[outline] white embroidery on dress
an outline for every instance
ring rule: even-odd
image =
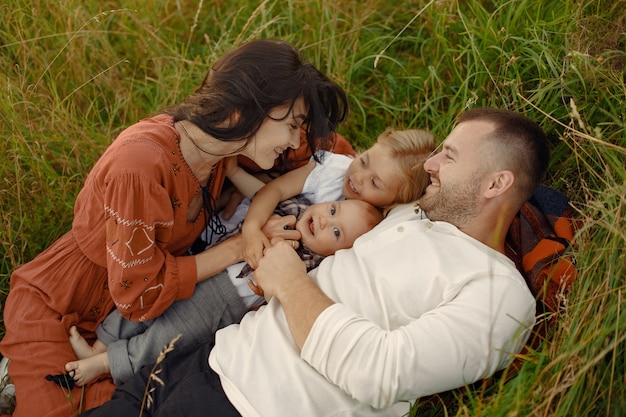
[[[144,227],[149,230],[153,230],[159,226],[173,226],[174,222],[173,220],[166,222],[156,222],[152,225],[147,225],[143,220],[139,219],[122,219],[116,211],[109,206],[105,205],[104,208],[105,212],[106,212],[115,217],[116,217],[118,223],[120,223],[126,226],[133,226],[140,225]]]
[[[146,288],[144,291],[142,296],[140,296],[140,306],[142,309],[146,307],[144,304],[144,296],[145,295],[147,295],[147,293],[158,290],[160,291],[163,287],[163,284],[159,284],[154,286]]]
[[[129,310],[132,306],[132,304],[121,304],[116,302],[115,304],[118,310]]]
[[[124,269],[132,268],[133,267],[144,264],[149,263],[154,258],[151,256],[147,258],[134,260],[130,262],[125,262],[117,257],[111,248],[107,245],[107,251],[113,260],[117,262]]]
[[[134,228],[130,238],[125,244],[128,248],[132,256],[141,254],[149,249],[153,246],[154,242],[147,233],[144,228],[138,229],[140,228]],[[141,245],[145,246],[135,254],[133,251],[131,244],[133,241],[137,242],[138,240],[142,240]],[[136,235],[137,231],[143,232],[143,236]]]

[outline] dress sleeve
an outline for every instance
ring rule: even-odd
[[[191,257],[177,257],[168,252],[168,244],[172,238],[174,223],[174,214],[170,198],[166,190],[156,182],[135,173],[125,173],[110,179],[106,185],[104,199],[104,210],[106,233],[107,266],[109,277],[109,290],[117,308],[126,319],[137,321],[148,320],[158,316],[175,301],[192,295],[196,283],[196,272],[195,259]]]

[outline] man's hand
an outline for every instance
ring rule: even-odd
[[[264,256],[260,259],[258,268],[252,273],[257,284],[261,287],[267,300],[275,296],[283,307],[295,343],[301,350],[317,317],[334,302],[325,295],[307,274],[305,265],[288,242],[280,239],[272,241],[272,246],[264,250]]]
[[[258,268],[254,271],[253,276],[258,287],[261,287],[263,292],[267,299],[278,295],[281,289],[288,285],[294,285],[298,278],[309,279],[306,273],[306,267],[295,251],[291,243],[282,239],[276,238],[272,240],[272,245],[264,250],[263,256],[259,261]]]

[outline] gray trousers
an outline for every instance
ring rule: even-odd
[[[202,344],[212,340],[217,330],[230,324],[239,322],[247,310],[225,271],[197,284],[193,294],[189,299],[176,301],[161,316],[146,322],[134,322],[124,319],[117,310],[113,311],[97,329],[96,333],[100,341],[107,345],[107,353],[109,360],[111,374],[116,385],[120,385],[136,373],[142,366],[153,364],[162,350],[178,335],[183,335],[174,345],[175,352],[180,353],[190,352]]]

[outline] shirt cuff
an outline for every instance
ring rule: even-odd
[[[327,354],[331,347],[332,343],[336,341],[336,335],[350,320],[354,318],[354,313],[341,304],[335,303],[327,308],[319,315],[310,331],[301,351],[301,358],[316,368],[325,362],[328,358]]]
[[[178,270],[179,282],[176,300],[185,299],[190,298],[195,289],[197,282],[197,267],[195,257],[191,256],[183,256],[175,258],[178,265]]]

